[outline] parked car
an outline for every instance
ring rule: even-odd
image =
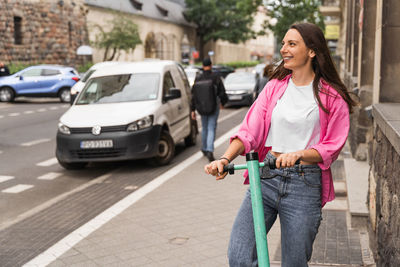
[[[192,87],[194,83],[196,77],[200,72],[201,74],[201,70],[197,68],[186,68],[184,69],[188,79],[190,86]]]
[[[255,74],[256,78],[257,79],[261,78],[263,76],[263,72],[266,65],[265,63],[260,63],[255,66],[253,70],[253,74]]]
[[[183,68],[175,62],[162,60],[158,61],[146,61],[114,65],[102,68],[94,72],[71,107],[59,120],[58,131],[56,141],[56,156],[60,164],[67,169],[83,168],[88,162],[125,160],[151,158],[153,163],[159,165],[167,164],[174,158],[175,144],[183,140],[187,146],[195,145],[198,132],[196,121],[191,119],[190,112],[191,90],[185,74]]]
[[[12,102],[15,97],[23,96],[36,97],[59,97],[62,102],[70,102],[70,89],[79,79],[79,74],[74,68],[70,67],[54,65],[40,65],[36,66],[32,66],[22,70],[12,75],[0,78],[0,100],[3,102]]]
[[[222,76],[220,77],[226,78],[227,75],[231,73],[235,72],[235,69],[231,67],[223,65],[212,65],[212,71],[220,74]]]
[[[79,93],[83,88],[86,82],[97,69],[107,66],[114,65],[121,62],[113,61],[106,61],[104,62],[100,62],[95,64],[87,70],[87,72],[83,75],[82,79],[75,84],[71,89],[70,91],[71,97],[71,104],[73,103]]]
[[[230,74],[226,77],[224,81],[224,85],[226,90],[226,94],[228,95],[228,105],[251,105],[256,97],[256,79],[254,73],[244,72],[236,72]]]

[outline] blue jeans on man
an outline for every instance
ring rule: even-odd
[[[214,160],[213,154],[214,150],[214,143],[218,118],[220,110],[218,106],[213,114],[209,115],[201,115],[202,129],[202,147],[201,149],[204,154],[210,161]]]

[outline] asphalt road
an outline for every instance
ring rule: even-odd
[[[20,231],[28,233],[45,226],[41,217],[46,217],[49,224],[60,224],[64,226],[62,231],[55,233],[57,237],[35,235],[35,244],[43,243],[43,249],[75,228],[89,220],[128,194],[144,185],[190,156],[200,150],[200,135],[197,139],[197,145],[192,147],[185,147],[183,142],[177,144],[176,155],[171,164],[161,167],[153,167],[144,160],[90,164],[87,168],[77,171],[65,170],[57,162],[55,155],[57,124],[60,116],[69,108],[68,104],[61,103],[56,99],[27,99],[19,99],[14,103],[0,103],[0,236],[1,242],[8,247],[18,248],[14,252],[21,254],[18,250],[23,248],[12,243],[18,241],[13,234],[16,227]],[[248,108],[229,108],[221,110],[217,130],[217,138],[237,125],[243,118]],[[21,260],[22,263],[41,250],[36,250],[30,256]]]

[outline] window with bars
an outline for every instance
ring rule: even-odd
[[[18,45],[22,44],[22,38],[23,40],[22,31],[22,18],[18,16],[14,16],[14,43]]]

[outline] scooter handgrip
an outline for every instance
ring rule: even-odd
[[[270,169],[276,169],[276,158],[272,159],[268,159],[266,160],[266,164],[268,165]],[[298,159],[295,163],[295,165],[299,165],[300,163],[300,159]]]
[[[227,164],[229,165],[225,165],[223,168],[223,172],[226,173],[224,172],[229,172],[229,174],[234,174],[234,164]]]

